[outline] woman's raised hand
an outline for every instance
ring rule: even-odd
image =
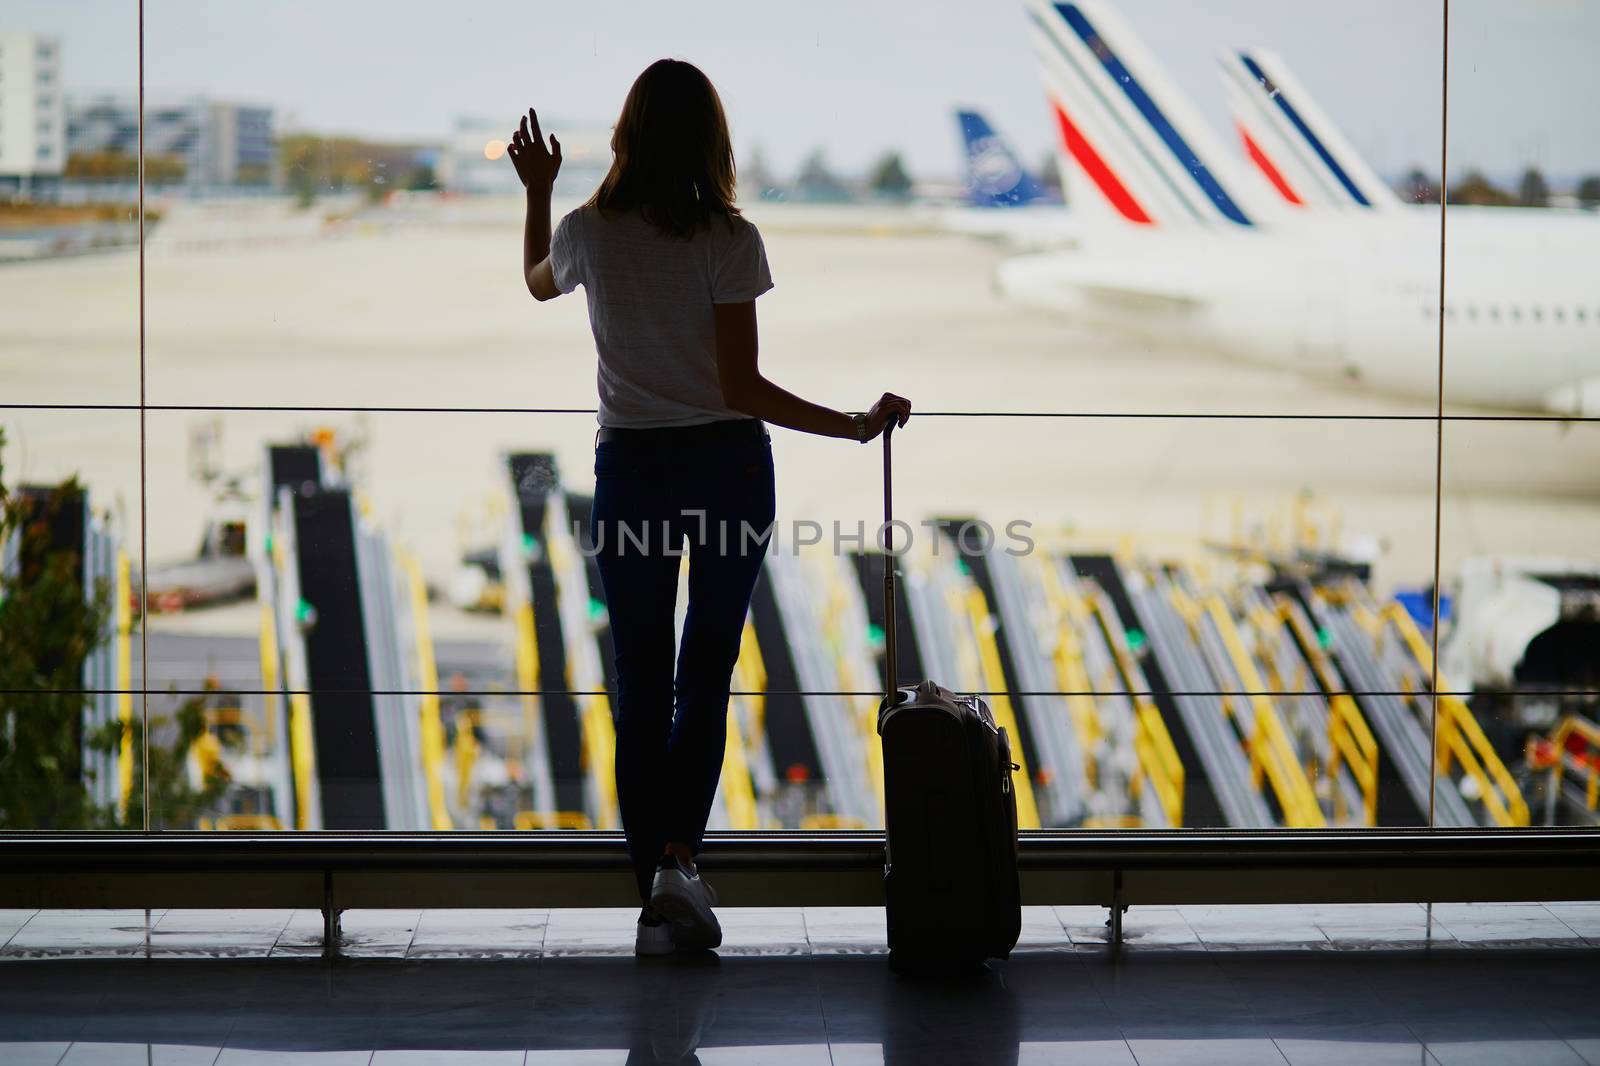
[[[512,135],[507,150],[519,178],[526,189],[548,191],[555,181],[562,162],[561,148],[555,135],[549,136],[549,149],[545,147],[535,110],[531,108]]]
[[[879,436],[891,421],[898,427],[903,427],[909,419],[912,409],[911,400],[886,392],[874,405],[867,415],[867,440],[872,440]]]

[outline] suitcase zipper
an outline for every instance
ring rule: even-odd
[[[999,742],[998,746],[1001,774],[1002,794],[1009,794],[1012,790],[1012,773],[1021,769],[1021,765],[1011,761],[1011,748],[1009,734],[1005,728],[1001,727],[996,729]]]

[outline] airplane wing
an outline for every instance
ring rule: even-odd
[[[1098,305],[1107,310],[1174,315],[1187,314],[1201,310],[1206,303],[1199,297],[1178,291],[1136,285],[1083,283],[1078,287],[1086,303]]]
[[[1202,314],[1212,303],[1202,291],[1175,274],[1153,275],[1143,268],[1143,254],[1125,255],[1114,261],[1088,251],[1071,253],[1047,252],[1012,257],[996,265],[995,280],[998,290],[1025,304],[1096,318],[1168,327],[1177,319]]]
[[[1552,390],[1543,399],[1543,407],[1551,413],[1583,418],[1600,416],[1600,376],[1569,383]]]

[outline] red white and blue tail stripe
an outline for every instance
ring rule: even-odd
[[[1279,57],[1263,48],[1221,56],[1223,80],[1245,152],[1282,199],[1296,206],[1315,209],[1384,210],[1400,204],[1398,198],[1361,157]]]
[[[1143,225],[1255,225],[1257,205],[1247,205],[1229,155],[1193,107],[1135,35],[1108,5],[1090,0],[1058,3],[1032,0],[1028,5],[1031,34],[1064,152],[1111,210],[1127,222]]]

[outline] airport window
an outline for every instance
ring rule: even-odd
[[[917,400],[920,417],[894,439],[905,486],[895,503],[929,539],[904,563],[903,663],[987,694],[1026,766],[1025,825],[1282,828],[1426,823],[1435,752],[1451,752],[1440,819],[1457,825],[1511,825],[1528,818],[1506,781],[1548,780],[1528,741],[1555,733],[1491,694],[1515,665],[1475,660],[1469,639],[1495,608],[1453,599],[1481,545],[1457,520],[1487,509],[1493,535],[1528,524],[1509,518],[1514,455],[1441,414],[1503,405],[1515,418],[1537,408],[1532,386],[1514,395],[1516,331],[1460,331],[1455,324],[1544,322],[1545,308],[1461,301],[1480,278],[1533,276],[1472,204],[1445,227],[1447,270],[1422,235],[1379,208],[1396,197],[1381,175],[1437,164],[1438,100],[1388,98],[1382,114],[1348,84],[1315,82],[1329,104],[1302,108],[1318,146],[1374,145],[1373,158],[1307,175],[1328,249],[1308,246],[1219,166],[1207,182],[1155,147],[1174,143],[1108,74],[1101,94],[1069,83],[1045,91],[1069,99],[990,126],[929,86],[930,109],[952,106],[908,133],[826,32],[796,83],[850,123],[794,121],[808,116],[784,101],[770,116],[748,114],[771,88],[732,65],[724,87],[742,181],[739,201],[760,231],[778,283],[762,318],[773,361],[843,394],[870,377]],[[579,531],[554,527],[594,506],[593,341],[575,296],[538,310],[490,265],[511,259],[526,197],[503,143],[505,122],[474,118],[465,59],[441,53],[427,119],[311,62],[296,78],[254,54],[219,6],[205,59],[157,40],[148,78],[89,101],[93,56],[128,53],[78,43],[81,19],[49,32],[29,228],[42,236],[5,241],[0,322],[62,357],[18,377],[52,411],[0,395],[5,461],[33,441],[67,441],[59,477],[81,472],[93,505],[134,510],[90,534],[146,600],[152,714],[171,683],[200,697],[216,753],[238,770],[205,816],[211,825],[615,826],[614,783],[590,774],[589,753],[612,751],[611,625]],[[867,546],[781,545],[749,612],[754,652],[736,668],[734,761],[746,766],[716,817],[736,829],[877,826],[881,765],[871,763],[873,691],[885,662],[873,450],[774,432],[780,500],[869,521]],[[536,101],[566,145],[553,222],[594,190],[610,165],[612,122],[636,71],[600,47],[573,69],[608,87],[571,100]],[[1195,154],[1260,168],[1222,119],[1231,98],[1160,50],[1100,42],[1126,61]],[[1080,216],[1064,206],[1039,162],[1070,169],[1126,256],[1072,257],[1059,246]],[[1009,556],[952,557],[966,516],[1037,523],[1039,552],[1013,567]],[[1131,249],[1216,240],[1202,276],[1178,284]],[[329,725],[346,705],[326,701],[347,672],[369,690],[402,693],[363,706],[359,738]],[[1317,162],[1303,131],[1274,119],[1251,138],[1265,157]],[[83,368],[124,369],[113,413],[149,423],[107,447],[98,406],[110,389]],[[1382,293],[1359,266],[1364,251],[1410,241],[1392,260],[1404,275]],[[1448,160],[1499,178],[1527,162],[1509,137],[1495,158]],[[1035,41],[999,19],[993,52],[1029,64]],[[1133,27],[1106,31],[1164,41],[1132,0],[1109,0]],[[1273,290],[1244,305],[1229,284],[1274,265]],[[1243,215],[1274,258],[1230,259]],[[1566,525],[1526,540],[1565,559],[1576,537]],[[1084,137],[1133,122],[1143,132],[1082,152]],[[1543,486],[1564,504],[1577,475],[1559,468]],[[1522,459],[1600,448],[1541,440]],[[422,47],[428,37],[401,18],[382,31]],[[361,776],[366,807],[333,811]],[[1446,672],[1463,698],[1430,699]]]

